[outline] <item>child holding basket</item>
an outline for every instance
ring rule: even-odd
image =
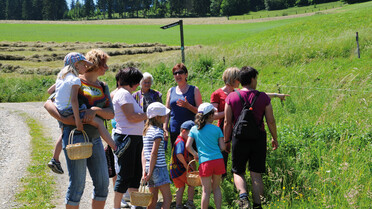
[[[151,203],[148,207],[148,209],[155,209],[157,201],[158,195],[158,191],[160,190],[163,196],[163,204],[162,208],[169,209],[171,204],[172,197],[170,189],[170,180],[165,157],[164,140],[164,131],[162,128],[165,121],[166,115],[171,111],[159,102],[154,102],[149,105],[146,112],[148,119],[144,127],[143,138],[142,165],[143,169],[143,178],[144,182],[148,182],[150,192],[153,193],[153,197]]]
[[[220,128],[212,124],[213,120],[213,115],[216,110],[212,104],[208,103],[204,103],[199,106],[195,121],[196,126],[191,128],[186,145],[187,150],[193,155],[196,160],[199,160],[200,165],[199,168],[199,174],[201,178],[202,188],[202,198],[201,209],[208,209],[210,196],[211,192],[213,191],[216,209],[221,209],[222,199],[221,190],[220,188],[221,176],[226,172],[223,159],[221,152],[225,150],[225,144],[223,140],[223,134]],[[195,139],[198,152],[196,152],[192,146]]]

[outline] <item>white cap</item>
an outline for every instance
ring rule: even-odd
[[[214,111],[218,110],[210,103],[203,103],[199,105],[198,109],[198,113],[202,113],[204,115],[210,112],[212,110],[216,110]]]
[[[149,119],[158,116],[163,116],[167,115],[170,111],[169,109],[165,107],[162,103],[158,102],[152,102],[147,108],[147,116]]]

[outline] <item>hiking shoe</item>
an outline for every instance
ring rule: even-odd
[[[194,201],[188,200],[185,205],[186,208],[189,209],[196,209],[196,207],[193,202]]]
[[[64,172],[59,161],[58,163],[53,157],[50,161],[49,163],[48,161],[48,167],[54,172],[58,174],[63,174]]]
[[[183,209],[185,207],[182,205],[178,205],[177,204],[176,209]]]
[[[240,209],[248,209],[252,208],[250,206],[250,204],[247,198],[242,198],[244,199],[240,199],[238,203]]]
[[[123,141],[118,143],[120,144],[117,144],[116,150],[114,152],[115,156],[116,154],[119,159],[124,153],[129,146],[131,141],[131,138],[127,136],[122,140]]]

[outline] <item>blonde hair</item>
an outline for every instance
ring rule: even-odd
[[[79,61],[74,64],[68,65],[63,68],[58,74],[57,78],[60,79],[64,79],[68,73],[72,73],[73,74],[77,77],[79,76],[78,70],[76,69],[75,64],[80,62],[82,61]]]
[[[210,112],[204,115],[202,114],[204,113],[197,113],[195,117],[195,124],[197,125],[197,129],[199,130],[203,128],[206,124],[209,117],[214,115],[212,114],[216,111],[212,110]]]
[[[232,86],[233,85],[235,80],[239,80],[239,75],[240,69],[236,67],[229,67],[231,68],[227,68],[223,73],[222,78],[223,79],[225,84]]]
[[[150,126],[154,126],[158,127],[162,129],[162,123],[159,122],[159,117],[163,117],[161,116],[158,116],[151,118],[147,120],[144,126],[144,128],[143,135],[145,136]]]
[[[107,61],[110,57],[107,53],[100,49],[93,49],[88,52],[87,52],[86,56],[85,56],[87,60],[93,63],[94,65],[87,70],[87,72],[90,72],[98,70],[99,68],[100,67],[107,63]]]

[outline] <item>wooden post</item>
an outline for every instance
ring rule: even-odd
[[[185,63],[185,59],[184,48],[184,41],[183,26],[183,20],[179,20],[180,30],[181,46],[182,64],[183,63]]]
[[[356,36],[357,48],[358,58],[360,58],[360,52],[359,43],[358,36],[358,32],[356,32]]]

